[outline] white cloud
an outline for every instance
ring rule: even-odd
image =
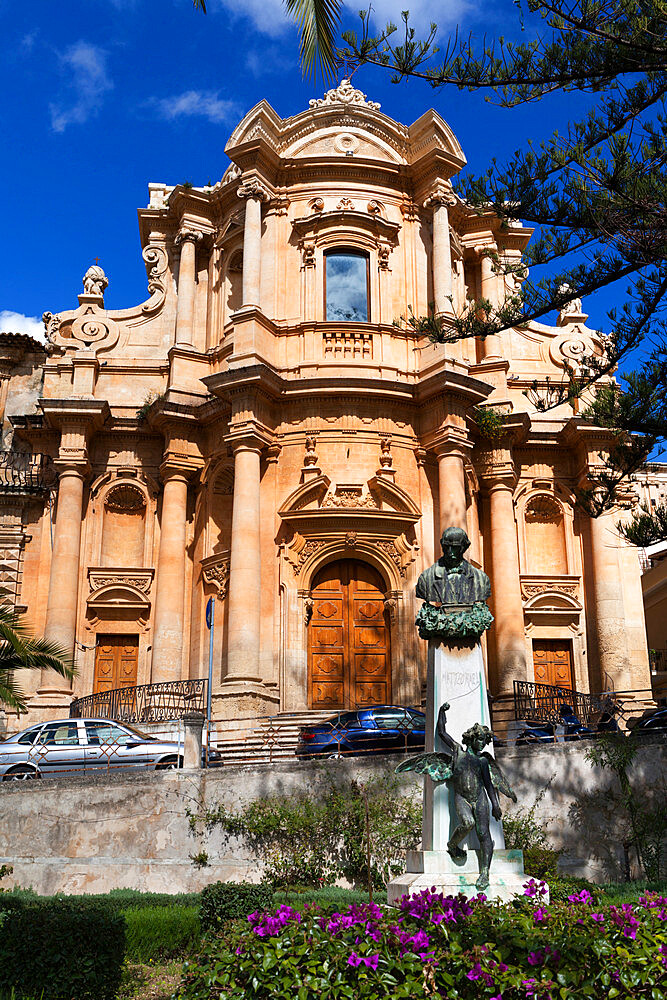
[[[0,332],[20,333],[27,334],[42,342],[45,342],[45,332],[43,322],[41,318],[28,316],[9,310],[0,310]]]
[[[99,112],[105,96],[114,86],[107,69],[107,54],[103,49],[82,40],[68,48],[60,58],[63,71],[68,77],[67,90],[70,98],[50,105],[51,125],[55,132],[63,132],[70,124],[83,124],[91,117]]]
[[[427,33],[433,20],[439,25],[441,35],[460,22],[467,14],[479,9],[479,4],[475,7],[470,0],[441,0],[435,6],[431,0],[372,0],[372,21],[376,29],[383,29],[389,20],[394,22],[401,31],[402,26],[401,12],[407,8],[410,12],[410,25],[420,34]],[[281,35],[293,22],[286,13],[283,0],[246,0],[241,8],[232,0],[218,0],[218,4],[233,18],[248,17],[261,33],[274,37]],[[346,10],[355,17],[361,9],[368,9],[369,2],[360,4],[354,0],[345,3]]]
[[[237,104],[234,100],[221,98],[217,91],[202,91],[190,90],[168,98],[153,99],[150,103],[157,108],[159,116],[167,120],[194,116],[203,117],[214,123],[220,123],[234,120],[240,112]]]

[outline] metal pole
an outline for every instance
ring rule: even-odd
[[[207,701],[207,730],[206,753],[206,761],[208,764],[209,749],[211,728],[212,694],[213,658],[214,626],[215,602],[215,597],[210,597],[207,608],[207,624],[209,628],[209,653],[208,676]]]

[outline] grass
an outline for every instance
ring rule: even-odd
[[[135,963],[126,960],[121,985],[118,994],[118,1000],[170,1000],[182,978],[183,961],[174,961],[159,963]]]
[[[600,888],[604,891],[604,903],[620,904],[637,901],[639,897],[648,892],[656,892],[663,896],[667,896],[667,880],[662,880],[657,882],[637,881],[632,882],[610,883],[604,884]]]
[[[369,898],[367,891],[347,889],[335,886],[316,888],[291,887],[284,890],[277,890],[273,896],[273,905],[287,904],[296,907],[308,904],[316,904],[324,907],[337,906],[341,907],[355,903],[367,903]],[[386,890],[378,890],[373,893],[373,900],[378,903],[386,903],[387,899]]]
[[[173,905],[169,906],[130,908],[125,911],[126,929],[126,959],[132,962],[143,963],[181,958],[194,952],[199,944],[201,935],[198,906]]]

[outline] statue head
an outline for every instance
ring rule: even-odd
[[[472,727],[463,733],[461,738],[463,743],[467,748],[471,748],[477,755],[484,750],[485,746],[493,741],[493,735],[489,727],[476,723]]]
[[[466,533],[463,529],[452,526],[445,529],[440,539],[443,555],[443,561],[448,569],[453,568],[461,564],[464,554],[470,546],[470,541]]]

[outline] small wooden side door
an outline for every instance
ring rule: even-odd
[[[566,640],[533,640],[533,651],[535,682],[573,690],[572,661],[571,643]]]
[[[137,680],[138,651],[139,637],[130,635],[98,635],[95,669],[94,693],[120,688],[132,687],[136,686]]]

